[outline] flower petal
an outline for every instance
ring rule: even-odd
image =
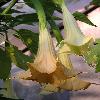
[[[67,77],[64,73],[64,69],[62,68],[61,67],[59,63],[57,63],[57,68],[54,72],[49,74],[45,73],[40,73],[42,72],[37,71],[37,69],[36,69],[32,66],[31,65],[29,62],[28,65],[29,66],[32,77],[30,78],[34,81],[36,81],[42,83],[48,83],[52,84],[56,86],[57,85],[58,86],[59,85],[61,80],[65,80]],[[62,66],[63,66],[63,65],[62,64]]]
[[[66,90],[76,90],[87,89],[91,84],[92,83],[81,80],[76,77],[75,77],[68,79],[59,87]]]

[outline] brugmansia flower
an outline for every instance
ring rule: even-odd
[[[34,63],[30,63],[30,66],[34,66],[34,68],[38,71],[42,73],[46,73],[49,74],[55,71],[57,67],[56,64],[57,60],[56,62],[56,56],[54,52],[54,49],[52,45],[52,41],[50,35],[47,30],[48,29],[43,29],[45,30],[40,30],[39,43],[39,47],[37,55],[34,61]]]
[[[41,5],[38,0],[35,1],[37,2],[33,2],[37,10],[39,21],[39,30],[40,32],[39,37],[39,41],[38,52],[33,63],[28,63],[29,70],[23,73],[21,73],[17,76],[23,79],[26,79],[35,81],[39,82],[42,86],[43,91],[49,91],[53,92],[58,91],[61,89],[70,90],[75,90],[86,89],[90,84],[89,82],[85,82],[80,80],[76,77],[76,73],[72,72],[72,69],[68,59],[68,63],[67,65],[63,63],[63,59],[65,62],[66,60],[64,55],[64,60],[62,55],[60,57],[59,55],[59,59],[58,59],[56,54],[54,48],[51,37],[46,27],[46,21],[44,12],[41,6]],[[63,54],[63,47],[61,53],[62,54]],[[72,73],[69,73],[70,72]],[[78,87],[75,87],[76,86]]]
[[[47,29],[43,29],[45,30],[40,30],[39,42],[39,46],[37,56],[36,55],[35,59],[33,63],[28,63],[29,69],[27,72],[24,72],[26,73],[18,76],[21,77],[25,79],[30,79],[34,81],[36,81],[40,83],[49,83],[55,85],[59,86],[57,85],[61,83],[60,82],[66,79],[67,77],[64,73],[64,68],[63,66],[57,59],[54,48],[51,38],[50,34],[48,33]]]
[[[66,6],[64,2],[62,2],[61,6],[63,14],[63,18],[64,30],[64,38],[67,43],[72,45],[79,46],[86,44],[88,42],[90,42],[88,41],[92,38],[91,37],[87,37],[83,34],[78,26],[76,21],[72,14],[70,13]]]
[[[27,79],[39,82],[41,84],[43,84],[43,88],[42,86],[43,91],[48,91],[53,92],[61,90],[59,89],[71,90],[75,90],[86,89],[90,84],[89,82],[85,82],[80,80],[76,77],[76,73],[72,72],[72,68],[70,64],[69,59],[67,63],[68,68],[66,67],[64,67],[63,61],[66,61],[66,59],[61,60],[63,57],[64,56],[59,56],[59,60],[60,58],[61,62],[56,59],[56,56],[53,44],[52,43],[51,37],[46,28],[45,30],[44,30],[40,31],[39,43],[39,47],[37,55],[33,63],[28,63],[29,68],[28,72],[27,70],[24,74],[19,74],[19,78],[20,77],[23,79]],[[60,50],[61,54],[63,54],[62,52],[64,51]]]

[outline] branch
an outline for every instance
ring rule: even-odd
[[[1,14],[2,15],[6,14],[15,4],[18,0],[13,0],[9,5]]]

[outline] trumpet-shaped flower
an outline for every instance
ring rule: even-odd
[[[61,62],[56,59],[54,51],[52,41],[51,43],[51,37],[48,37],[49,33],[48,35],[48,32],[46,33],[47,35],[43,36],[43,38],[40,34],[40,39],[44,41],[46,37],[49,38],[45,40],[46,43],[45,43],[41,41],[41,43],[39,44],[44,45],[47,44],[50,46],[46,46],[46,48],[50,48],[45,50],[45,48],[40,49],[41,46],[39,45],[40,46],[39,49],[40,50],[44,50],[42,52],[37,54],[36,59],[35,58],[34,63],[28,63],[29,69],[29,70],[24,73],[18,75],[20,78],[25,79],[36,81],[40,83],[41,84],[43,84],[43,88],[42,86],[43,91],[56,92],[60,90],[60,89],[71,90],[76,90],[85,89],[91,84],[88,82],[86,82],[78,79],[72,68],[68,59],[68,63],[67,65],[69,66],[68,69],[64,67],[63,61],[66,61],[66,59],[61,60],[63,56],[62,55],[63,49],[59,52],[61,52],[61,54],[60,58]],[[41,55],[43,55],[44,54],[43,58]],[[50,64],[49,61],[52,61]],[[47,56],[49,53],[49,57]],[[42,42],[44,44],[41,44]],[[52,44],[48,44],[48,43],[50,43]],[[49,40],[50,40],[49,42],[48,40]],[[44,47],[45,47],[45,46],[42,46]],[[41,51],[37,51],[39,52]],[[40,53],[40,57],[39,55]],[[43,64],[42,62],[43,60]],[[52,86],[52,90],[51,88]],[[50,49],[51,48],[53,49]]]
[[[39,41],[39,47],[37,55],[35,58],[34,62],[32,63],[28,63],[29,68],[30,69],[21,75],[18,76],[21,77],[25,79],[29,79],[42,83],[49,83],[56,84],[56,85],[60,83],[61,80],[65,80],[67,77],[66,75],[65,77],[63,66],[56,58],[56,56],[54,48],[51,37],[47,30],[48,29],[43,29],[45,30],[40,30]]]
[[[70,64],[68,61],[69,64],[66,66],[70,66],[68,68],[63,66],[67,64],[63,64],[63,60],[65,60],[66,62],[65,56],[61,56],[60,62],[59,59],[58,60],[56,56],[57,56],[55,52],[51,37],[46,27],[46,24],[45,15],[40,3],[38,2],[40,1],[36,0],[36,2],[34,3],[37,10],[38,10],[39,26],[40,29],[39,40],[38,52],[33,63],[28,63],[29,70],[28,70],[24,73],[20,73],[17,77],[24,79],[26,79],[36,81],[43,85],[43,90],[46,91],[59,91],[61,89],[72,90],[76,90],[83,89],[87,88],[90,84],[89,82],[85,82],[77,79],[76,74],[72,73],[74,72],[69,73],[69,70],[72,71],[72,67],[71,69]],[[75,83],[77,86],[80,85],[79,87],[73,88],[74,85],[75,87]],[[61,58],[64,57],[64,59]],[[62,55],[62,50],[61,53]]]
[[[57,59],[56,61],[56,56],[54,52],[54,49],[52,45],[52,41],[50,35],[47,30],[48,29],[45,29],[40,31],[39,42],[39,47],[37,55],[34,61],[34,63],[30,63],[31,67],[32,66],[38,71],[42,73],[46,73],[49,74],[55,71],[57,67],[56,65]]]
[[[87,37],[83,34],[79,28],[75,19],[71,13],[69,11],[66,6],[64,2],[61,4],[62,11],[63,13],[63,17],[64,31],[64,38],[67,43],[72,45],[79,46],[83,45],[88,42],[91,38],[92,37]]]

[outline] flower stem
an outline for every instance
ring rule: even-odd
[[[45,13],[43,8],[39,0],[35,0],[35,2],[32,0],[31,1],[35,8],[37,12],[39,21],[39,28],[41,29],[45,29],[47,25]]]
[[[63,38],[61,34],[59,29],[56,24],[53,20],[50,20],[48,21],[51,26],[53,32],[57,40],[58,44],[63,40]]]
[[[37,11],[39,22],[39,26],[40,30],[42,30],[46,28],[47,26],[46,16],[43,8],[39,0],[36,0],[35,2],[32,0],[30,1],[32,2],[34,6]],[[63,39],[58,28],[57,29],[56,25],[54,21],[50,19],[49,22],[51,26],[52,27],[54,28],[52,28],[55,36],[59,44]]]

